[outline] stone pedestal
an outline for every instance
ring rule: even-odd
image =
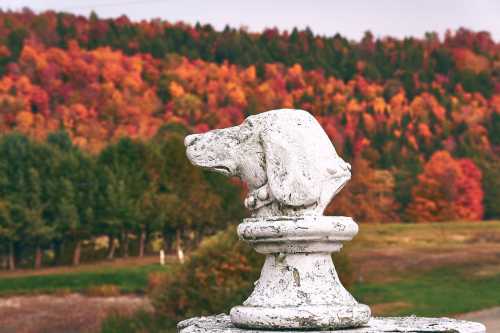
[[[351,218],[323,216],[324,210],[335,195],[340,191],[351,177],[351,166],[338,155],[327,135],[313,116],[304,110],[281,109],[269,111],[248,117],[242,124],[228,128],[190,135],[185,138],[186,154],[193,165],[229,176],[237,176],[248,186],[249,192],[244,202],[254,218],[246,219],[238,228],[238,234],[241,240],[247,242],[258,252],[266,255],[266,260],[253,292],[243,304],[232,308],[229,317],[225,315],[195,318],[179,323],[180,332],[243,332],[247,333],[277,330],[336,330],[340,332],[372,333],[379,332],[448,332],[485,333],[484,325],[445,319],[415,318],[370,318],[370,310],[368,306],[358,303],[340,283],[331,258],[331,253],[341,250],[342,242],[351,240],[357,233],[358,227]]]
[[[321,331],[323,333],[327,332],[336,333],[394,333],[398,332],[415,333],[486,333],[485,325],[478,323],[447,318],[426,318],[410,316],[411,317],[401,317],[371,318],[368,323],[358,328],[347,329],[343,329],[332,331]],[[196,317],[180,322],[177,326],[179,333],[264,333],[264,330],[255,330],[243,329],[235,327],[228,316],[224,314],[207,317]],[[312,333],[320,332],[308,330],[303,332]],[[274,331],[266,331],[270,333]]]
[[[241,306],[233,307],[230,312],[231,320],[236,327],[260,329],[334,329],[346,327],[356,327],[367,323],[370,317],[370,310],[368,306],[358,303],[342,285],[338,277],[330,254],[340,250],[343,241],[349,241],[357,234],[358,228],[356,223],[349,217],[317,216],[288,217],[282,217],[245,219],[238,229],[239,238],[248,243],[258,252],[267,256],[259,278],[251,295]]]

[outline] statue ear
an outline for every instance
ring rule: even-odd
[[[262,132],[260,136],[265,156],[267,177],[271,196],[278,200],[282,204],[290,206],[308,206],[319,200],[320,193],[319,174],[315,166],[317,162],[307,154],[311,147],[305,147],[305,140],[301,140],[301,135],[296,135],[299,133],[290,133],[285,129],[280,129],[273,127]]]

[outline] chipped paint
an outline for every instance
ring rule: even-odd
[[[438,332],[485,333],[484,325],[441,318],[436,319],[411,317],[401,318],[370,318],[371,312],[367,305],[359,304],[340,282],[330,254],[341,250],[343,242],[351,240],[358,233],[358,226],[351,218],[338,216],[322,216],[324,210],[333,197],[340,191],[351,177],[350,165],[340,158],[325,132],[311,114],[302,110],[280,109],[248,117],[241,125],[186,137],[187,156],[194,165],[230,176],[239,176],[248,186],[249,192],[243,203],[252,212],[252,218],[246,219],[238,227],[239,238],[248,243],[258,252],[267,256],[259,279],[255,283],[253,292],[243,304],[232,308],[229,317],[225,315],[193,318],[179,323],[178,328],[180,333],[214,332],[239,333],[281,329],[310,330],[325,330],[351,328],[349,333],[404,332]],[[239,328],[252,328],[252,331]]]
[[[244,201],[245,206],[249,209],[254,217],[321,215],[332,198],[340,191],[351,176],[349,163],[340,158],[330,140],[316,119],[308,111],[289,109],[278,109],[250,116],[240,125],[228,128],[214,130],[201,134],[194,134],[186,137],[187,156],[194,165],[230,176],[238,176],[248,185],[249,191]]]
[[[359,328],[341,329],[333,331],[328,331],[324,330],[320,331],[308,330],[307,333],[323,333],[327,332],[338,333],[395,333],[399,332],[412,333],[486,333],[485,326],[479,323],[447,318],[427,318],[411,316],[409,317],[403,317],[371,318],[367,324]],[[253,330],[238,328],[233,325],[229,317],[224,314],[207,317],[196,317],[180,322],[177,326],[179,333],[262,333],[266,330]],[[281,331],[282,333],[287,332],[292,332],[296,333],[298,331]],[[302,325],[307,325],[307,322],[303,322]],[[266,331],[270,333],[274,331]]]
[[[231,309],[230,316],[235,326],[259,329],[288,329],[293,328],[324,329],[359,326],[367,323],[370,317],[370,310],[368,306],[358,303],[342,285],[336,272],[330,253],[340,250],[343,241],[351,240],[359,230],[356,223],[349,217],[315,216],[287,217],[257,218],[246,219],[238,228],[239,238],[250,244],[258,252],[266,255],[266,260],[261,271],[261,275],[251,295],[242,305]]]

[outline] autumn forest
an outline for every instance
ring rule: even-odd
[[[0,11],[0,254],[2,267],[67,263],[78,264],[91,240],[105,235],[109,245],[95,257],[143,255],[155,239],[162,238],[166,251],[193,247],[204,237],[235,223],[246,214],[239,200],[244,190],[239,182],[194,169],[184,156],[183,138],[185,134],[236,125],[249,115],[277,108],[296,108],[310,111],[322,125],[342,157],[353,165],[353,179],[327,209],[328,213],[352,216],[360,223],[382,222],[415,223],[459,220],[476,221],[500,218],[500,46],[488,33],[460,29],[441,36],[430,32],[420,38],[375,38],[369,31],[357,42],[338,35],[325,37],[307,30],[280,31],[272,28],[259,33],[227,27],[220,32],[205,24],[190,25],[157,20],[133,22],[126,18],[102,19],[93,14],[88,17],[52,12],[36,14],[28,10],[20,12]]]

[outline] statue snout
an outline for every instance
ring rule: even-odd
[[[199,140],[200,135],[198,134],[192,134],[185,137],[184,142],[185,147],[188,147],[194,144],[195,142]]]

